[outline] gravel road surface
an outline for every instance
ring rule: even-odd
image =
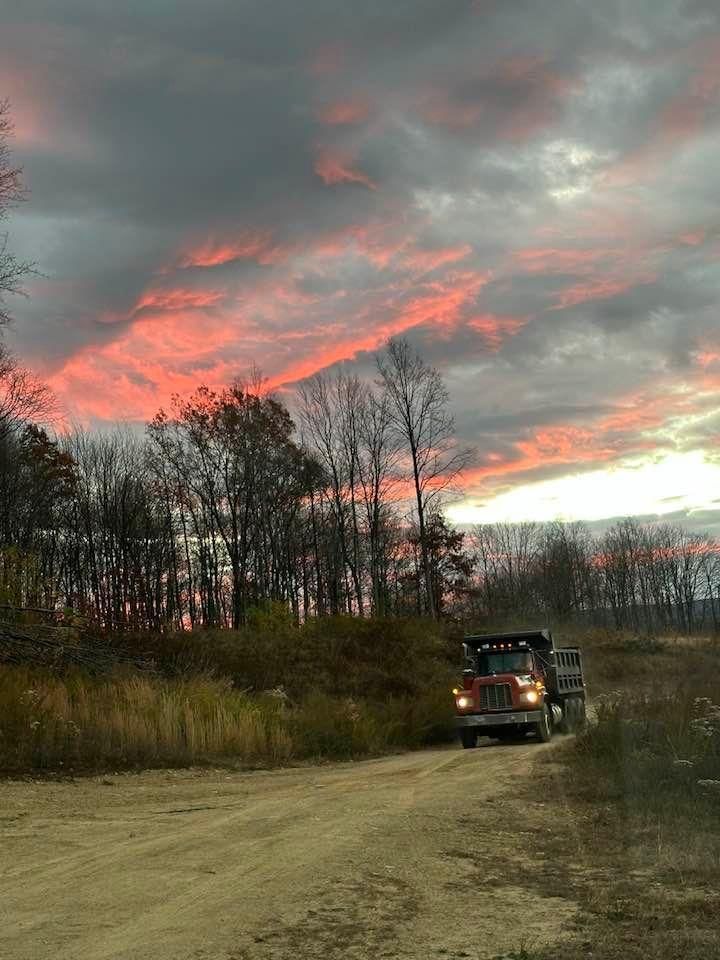
[[[541,942],[555,943],[575,909],[568,901],[546,897],[531,883],[518,883],[518,865],[529,857],[528,842],[518,823],[517,796],[527,789],[533,763],[551,759],[552,746],[529,742],[516,745],[490,745],[467,751],[452,747],[353,763],[242,773],[220,770],[158,771],[55,782],[0,781],[0,957],[4,960],[298,960],[345,958],[486,959]]]

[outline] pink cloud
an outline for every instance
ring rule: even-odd
[[[194,267],[213,267],[243,260],[253,260],[262,265],[277,263],[283,256],[283,251],[272,243],[271,235],[267,232],[247,232],[242,233],[235,239],[226,240],[211,238],[181,255],[177,265],[181,268]]]
[[[320,237],[312,249],[313,254],[319,257],[333,258],[354,253],[363,257],[380,269],[385,269],[392,264],[399,270],[406,270],[422,274],[456,263],[469,257],[474,249],[470,244],[462,244],[445,247],[428,248],[418,246],[410,233],[400,232],[393,222],[353,226],[324,237]]]
[[[702,132],[711,114],[717,107],[717,99],[720,92],[720,37],[710,37],[693,46],[688,57],[691,75],[687,86],[663,108],[656,122],[656,130],[658,138],[669,142],[686,140]]]
[[[89,346],[77,352],[47,379],[49,384],[71,416],[85,420],[90,417],[115,420],[121,411],[123,419],[144,420],[152,417],[161,404],[167,403],[173,393],[189,393],[201,382],[218,388],[230,381],[236,372],[220,358],[225,350],[235,342],[239,330],[229,324],[206,317],[200,325],[195,312],[165,315],[160,321],[157,315],[136,320],[123,335],[102,346]]]
[[[375,291],[371,305],[349,302],[338,319],[335,304],[347,297],[343,288],[320,294],[305,291],[291,275],[270,274],[236,290],[165,285],[149,287],[126,316],[112,316],[121,332],[108,344],[83,348],[48,377],[61,401],[74,416],[107,418],[120,409],[128,419],[147,419],[176,392],[188,392],[201,382],[217,388],[247,370],[260,354],[272,388],[279,388],[332,364],[380,347],[388,337],[424,325],[444,337],[458,326],[490,277],[470,270],[453,270],[433,280],[419,280],[435,262],[448,267],[465,257],[464,248],[448,250],[423,251],[414,271],[406,273],[401,254],[398,260],[400,271]],[[512,332],[510,321],[502,319],[479,330],[489,344]],[[359,231],[359,239],[373,247],[382,238],[379,231]],[[191,262],[215,262],[215,246],[194,257]],[[314,318],[308,325],[308,310]],[[305,255],[312,260],[312,249]]]
[[[618,251],[601,247],[579,248],[537,247],[539,248],[523,248],[513,252],[512,257],[524,272],[535,274],[575,274],[592,272],[598,263],[618,257]]]
[[[44,114],[41,97],[32,95],[27,87],[24,79],[16,74],[12,75],[0,69],[0,100],[6,97],[10,100],[13,141],[19,146],[33,148],[49,146],[52,140],[48,119]]]
[[[695,354],[695,360],[699,375],[699,389],[711,397],[720,396],[720,343],[709,342]],[[720,445],[720,437],[717,444]]]
[[[424,284],[417,295],[413,296],[400,307],[398,314],[404,329],[430,323],[436,328],[451,328],[460,321],[463,309],[466,305],[474,303],[482,289],[490,281],[490,274],[467,271],[451,273],[440,281]]]
[[[596,272],[599,265],[611,263],[619,258],[620,251],[599,246],[585,248],[575,247],[562,248],[558,247],[526,247],[511,254],[512,261],[525,273],[542,275],[555,274],[571,274],[582,276],[590,276]]]
[[[224,295],[221,291],[209,290],[193,290],[178,288],[176,289],[152,289],[145,292],[139,300],[134,309],[135,313],[149,309],[167,311],[174,311],[186,309],[196,309],[207,308],[218,304]]]
[[[493,314],[486,314],[473,317],[467,321],[467,326],[479,334],[484,340],[487,347],[495,353],[500,349],[505,339],[517,335],[527,323],[529,318],[523,317],[497,316]]]
[[[72,58],[72,32],[52,22],[53,16],[23,22],[22,12],[19,7],[19,18],[5,18],[0,33],[0,100],[9,100],[14,130],[14,145],[22,149],[90,160],[97,158],[99,146],[87,121],[88,113],[97,102],[98,88],[82,82],[82,71],[73,71],[77,64]]]
[[[492,450],[483,456],[483,464],[466,472],[464,482],[466,489],[482,491],[485,495],[503,485],[504,478],[522,476],[525,482],[532,482],[533,474],[541,476],[549,467],[570,468],[598,468],[627,457],[641,455],[658,449],[657,431],[675,419],[707,408],[707,404],[694,393],[688,393],[685,382],[678,380],[671,384],[665,383],[640,390],[619,399],[613,412],[592,417],[582,424],[553,424],[533,430],[528,437],[512,444],[512,452],[502,454]],[[702,375],[695,382],[702,386]]]
[[[612,298],[640,285],[652,283],[657,279],[657,275],[647,275],[640,278],[620,278],[609,276],[599,277],[575,284],[561,291],[558,296],[555,305],[555,309],[564,309],[581,303]]]
[[[678,239],[680,243],[686,246],[700,246],[705,242],[706,236],[706,232],[703,228],[692,231],[689,231],[679,235],[677,239]]]
[[[321,123],[332,126],[343,125],[355,125],[363,122],[370,116],[370,106],[365,100],[350,100],[338,101],[328,104],[319,110],[318,117]]]
[[[430,272],[440,267],[455,263],[465,259],[472,253],[473,248],[468,244],[434,249],[411,249],[403,256],[403,264],[411,269],[423,272]]]
[[[359,184],[373,190],[377,189],[377,185],[365,174],[354,167],[352,157],[344,151],[332,148],[320,148],[314,164],[315,173],[322,179],[325,184],[331,186],[345,183],[350,184]]]
[[[623,245],[613,248],[599,244],[592,247],[562,247],[558,246],[522,248],[511,253],[509,266],[510,278],[514,267],[518,268],[524,273],[544,276],[567,276],[574,278],[556,294],[554,309],[564,309],[585,302],[612,298],[626,292],[634,287],[653,283],[658,277],[659,257],[671,250],[673,245],[658,244],[651,246],[638,239],[634,244],[626,237]]]
[[[697,354],[696,358],[699,365],[704,369],[706,369],[711,366],[720,365],[720,350],[706,350]]]
[[[515,455],[510,457],[491,451],[486,458],[486,463],[466,471],[463,476],[463,485],[469,491],[481,489],[485,492],[497,485],[489,481],[498,481],[512,475],[530,475],[552,466],[566,466],[596,463],[600,465],[610,461],[616,457],[617,451],[612,447],[604,444],[595,431],[589,428],[573,426],[554,426],[538,429],[527,439],[514,443]]]
[[[383,313],[385,318],[379,320],[361,314],[349,322],[344,334],[337,330],[330,345],[323,344],[304,357],[285,366],[269,380],[271,390],[293,383],[340,361],[354,359],[359,353],[378,349],[390,337],[402,334],[416,327],[430,324],[437,333],[448,331],[460,322],[464,308],[476,298],[489,279],[489,275],[469,272],[461,274],[452,274],[442,282],[422,285],[416,295],[407,300],[402,298],[386,300]]]

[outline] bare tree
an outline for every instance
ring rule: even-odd
[[[9,148],[9,139],[12,133],[12,125],[9,115],[9,103],[5,100],[0,100],[0,222],[6,218],[10,210],[25,197],[20,168],[12,164]],[[32,265],[17,258],[8,248],[8,238],[6,233],[0,233],[0,325],[8,323],[10,316],[5,305],[5,295],[22,293],[22,280],[32,271]]]
[[[387,394],[394,427],[405,443],[409,461],[409,473],[413,488],[417,516],[425,594],[426,611],[433,617],[437,617],[438,607],[434,592],[426,526],[429,514],[437,510],[442,496],[453,484],[469,461],[470,451],[458,448],[455,439],[454,420],[448,409],[449,396],[440,372],[426,363],[411,347],[407,340],[392,338],[388,343],[384,352],[376,358],[381,381]]]
[[[538,567],[542,534],[542,526],[532,522],[516,523],[497,523],[478,526],[473,529],[470,540],[474,548],[480,581],[478,586],[486,612],[491,616],[509,617],[515,614],[527,614],[538,606],[537,587]]]
[[[360,421],[359,409],[364,403],[364,390],[357,378],[347,376],[340,370],[333,379],[319,373],[299,387],[300,414],[306,439],[311,445],[329,480],[331,506],[337,527],[343,564],[352,582],[352,591],[348,590],[349,612],[352,612],[351,592],[361,616],[364,612],[364,603],[356,495],[358,479],[358,452]]]
[[[57,413],[56,402],[50,390],[19,363],[17,358],[0,342],[0,435],[6,434],[29,422],[49,424],[53,421]]]
[[[392,416],[388,397],[385,392],[378,394],[368,389],[364,395],[364,401],[358,410],[359,438],[358,475],[364,509],[370,558],[370,572],[373,600],[373,609],[376,615],[383,615],[388,612],[390,601],[387,584],[388,568],[388,535],[392,526],[392,510],[391,503],[397,487],[400,450],[399,436],[392,428]]]
[[[633,518],[626,518],[610,527],[599,542],[599,566],[605,603],[611,607],[615,627],[623,627],[631,624],[637,629],[639,625],[640,609],[638,604],[644,582],[643,571],[652,560],[652,549],[647,549],[647,532]]]

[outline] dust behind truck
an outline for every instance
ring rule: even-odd
[[[572,732],[585,723],[585,688],[581,652],[577,647],[555,648],[550,630],[541,630],[471,636],[465,638],[463,648],[467,666],[463,673],[462,688],[454,690],[459,735],[463,748],[475,748],[479,737],[484,736],[502,740],[520,739],[532,732],[540,742],[548,742],[556,729],[565,732]]]

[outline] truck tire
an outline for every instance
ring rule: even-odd
[[[552,724],[550,710],[546,703],[543,708],[542,717],[535,725],[535,732],[539,741],[546,743],[550,741],[552,737]]]
[[[475,748],[477,745],[478,736],[477,731],[471,728],[462,728],[460,731],[460,738],[462,746],[465,749]]]
[[[562,704],[563,716],[562,721],[559,727],[560,732],[564,734],[570,734],[574,732],[577,726],[578,720],[578,709],[577,698],[573,697],[568,697]]]

